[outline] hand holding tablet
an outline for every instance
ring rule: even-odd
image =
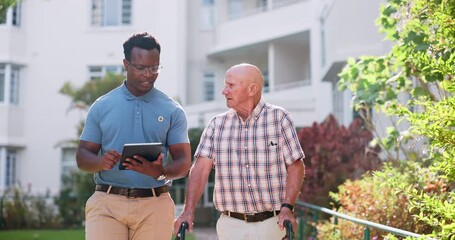
[[[121,157],[119,165],[119,170],[126,170],[124,165],[122,164],[124,163],[126,158],[133,158],[134,155],[139,155],[151,162],[155,161],[162,152],[163,143],[134,143],[132,144],[125,144],[123,148]]]

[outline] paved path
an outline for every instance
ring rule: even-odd
[[[195,236],[196,240],[218,240],[217,236],[216,235],[216,229],[214,228],[195,228],[193,229],[193,233]]]

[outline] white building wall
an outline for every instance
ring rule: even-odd
[[[298,127],[309,126],[315,121],[320,122],[333,111],[332,79],[326,82],[321,81],[333,64],[350,56],[381,53],[387,49],[373,21],[378,16],[380,0],[367,1],[359,0],[312,0],[296,1],[291,5],[275,8],[269,6],[268,11],[229,21],[227,14],[228,1],[216,1],[214,29],[201,28],[200,13],[201,0],[133,0],[132,26],[122,27],[94,28],[90,26],[90,0],[28,0],[23,2],[21,28],[0,26],[0,63],[11,62],[24,66],[21,75],[21,94],[20,105],[16,107],[0,105],[0,114],[8,114],[9,118],[0,116],[0,147],[7,146],[21,147],[19,163],[19,176],[21,184],[37,192],[43,192],[49,189],[55,194],[60,186],[61,152],[59,142],[77,138],[76,126],[79,120],[84,119],[86,113],[77,111],[67,111],[71,100],[58,92],[66,81],[80,87],[88,78],[88,65],[121,65],[123,57],[122,43],[135,31],[148,31],[155,35],[162,45],[161,61],[164,68],[157,81],[157,87],[184,104],[188,116],[190,127],[203,127],[211,117],[227,109],[221,91],[223,87],[224,73],[230,66],[243,62],[251,62],[268,71],[272,92],[265,93],[264,98],[271,103],[282,106],[290,111]],[[202,102],[202,79],[205,71],[214,72],[216,80],[215,101]],[[277,88],[281,83],[294,80],[300,82],[293,87],[281,89]],[[327,63],[323,66],[321,52],[325,48]],[[347,117],[348,105],[340,115]],[[325,43],[321,38],[321,29],[325,32]],[[0,159],[0,169],[5,164]]]
[[[22,2],[22,23],[20,28],[3,27],[4,32],[12,33],[0,39],[0,45],[9,47],[0,47],[0,62],[10,61],[26,65],[21,72],[20,86],[21,90],[21,101],[18,109],[23,109],[23,115],[17,122],[23,122],[24,133],[17,142],[22,143],[24,148],[20,155],[18,173],[21,185],[34,191],[43,193],[49,189],[52,193],[56,193],[60,187],[61,167],[61,149],[58,144],[63,141],[78,138],[76,128],[78,121],[85,118],[85,113],[75,110],[67,112],[70,106],[70,98],[58,92],[65,82],[70,82],[76,86],[80,86],[88,80],[88,65],[122,65],[123,53],[122,43],[133,33],[139,31],[147,31],[156,36],[162,46],[161,60],[165,67],[155,86],[177,99],[184,91],[185,85],[180,84],[185,76],[185,40],[185,28],[180,24],[185,21],[186,3],[178,0],[166,1],[133,0],[132,26],[99,28],[90,26],[90,0],[55,0],[49,1],[35,0]],[[17,124],[13,122],[8,124],[8,128],[16,128]],[[7,144],[12,141],[11,136],[3,141]],[[10,110],[17,107],[7,106]]]

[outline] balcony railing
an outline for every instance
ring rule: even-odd
[[[227,15],[229,20],[233,20],[257,14],[263,12],[275,9],[293,4],[305,1],[309,1],[307,0],[273,0],[272,2],[272,6],[268,6],[267,3],[263,4],[259,4],[254,7],[244,8],[241,11],[231,12]]]

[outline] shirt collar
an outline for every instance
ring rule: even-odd
[[[122,93],[126,100],[131,101],[136,99],[141,100],[145,102],[150,102],[155,91],[155,87],[153,88],[148,92],[145,95],[137,97],[130,92],[126,86],[126,80],[124,80],[122,85],[121,88]]]
[[[260,117],[259,116],[266,104],[264,100],[261,98],[260,100],[249,116],[246,120],[245,122],[247,122],[251,120],[252,119],[256,120]],[[240,116],[237,117],[241,120]]]

